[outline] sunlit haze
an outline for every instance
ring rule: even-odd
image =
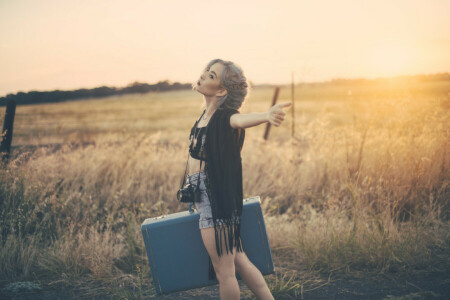
[[[189,83],[197,80],[201,70],[209,60],[216,58],[234,61],[242,67],[248,79],[255,84],[268,83],[280,84],[289,82],[294,71],[296,81],[321,81],[336,78],[371,78],[389,76],[425,74],[450,71],[450,0],[415,1],[411,0],[383,1],[262,1],[163,0],[159,1],[82,1],[78,0],[50,1],[0,0],[0,96],[20,91],[89,88],[104,85],[122,87],[136,81],[150,83],[166,80]]]

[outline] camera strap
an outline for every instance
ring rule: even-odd
[[[200,178],[200,171],[199,170],[198,176],[197,184],[196,189],[196,191],[199,190]],[[202,163],[202,159],[200,157],[200,168],[198,169],[201,170]]]
[[[179,188],[183,188],[186,182],[187,172],[188,168],[189,156],[190,154],[188,150],[188,155],[187,159],[186,164],[184,175],[182,180],[181,187]],[[195,132],[197,128],[199,122],[205,113],[206,111],[206,109],[205,109],[200,117],[195,123],[194,130],[193,134],[195,135]],[[202,160],[200,157],[200,170],[202,165]],[[199,185],[199,178],[198,178],[196,191]],[[197,177],[200,177],[200,173],[199,176]]]

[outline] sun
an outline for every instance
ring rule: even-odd
[[[408,74],[414,70],[414,65],[418,63],[414,58],[415,49],[406,45],[396,44],[379,44],[372,48],[368,59],[370,60],[369,64],[371,67],[373,74],[377,74],[377,76],[392,76]]]

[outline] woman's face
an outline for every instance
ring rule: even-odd
[[[197,83],[195,90],[202,94],[206,96],[223,96],[226,91],[223,87],[220,86],[221,79],[220,77],[224,66],[220,63],[214,63],[209,69],[204,71]]]

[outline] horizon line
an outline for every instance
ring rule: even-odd
[[[432,76],[449,74],[450,71],[441,71],[443,72],[425,73],[421,73],[405,75],[386,76],[370,77],[332,77],[331,79],[318,81],[294,81],[294,85],[305,83],[310,84],[326,83],[330,83],[337,80],[346,80],[350,81],[357,80],[372,80],[374,81],[382,79],[389,79],[410,77],[427,76]],[[26,91],[19,90],[15,92],[7,92],[6,94],[0,95],[0,99],[6,97],[9,95],[14,95],[20,93],[39,92],[62,91],[70,91],[82,89],[92,89],[100,87],[119,87],[105,84],[95,85],[97,86],[87,87],[76,87],[69,89],[61,89],[57,88],[44,90],[39,90],[33,89]],[[171,84],[178,83],[184,85],[193,83],[187,82],[174,81],[170,79],[162,79],[154,83],[143,82],[136,80],[132,81],[123,87],[127,87],[134,83],[149,84],[149,85],[156,84],[163,82],[167,82]],[[293,82],[281,83],[254,83],[250,80],[246,80],[251,83],[253,87],[264,86],[280,86],[291,85]]]

